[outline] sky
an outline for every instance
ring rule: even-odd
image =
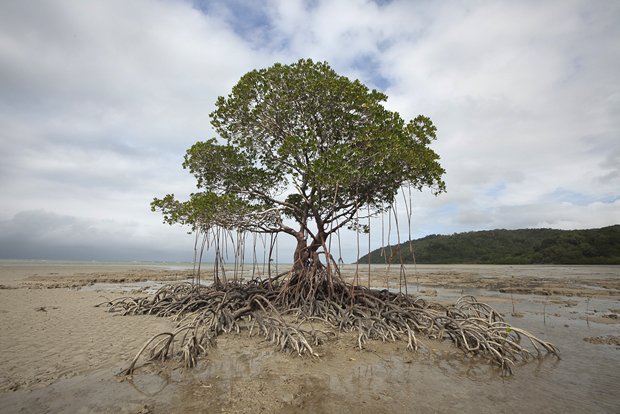
[[[222,0],[55,0],[39,1],[3,0],[0,5],[0,259],[187,261],[193,257],[193,238],[183,227],[163,225],[161,215],[149,211],[151,199],[172,193],[183,199],[196,189],[194,178],[180,166],[186,150],[195,142],[215,136],[208,118],[218,96],[226,96],[241,76],[251,70],[305,58],[328,62],[337,72],[384,92],[389,98],[385,106],[409,120],[421,113],[431,118],[439,130],[432,146],[446,171],[447,192],[435,198],[429,191],[414,193],[410,226],[402,206],[398,210],[400,239],[478,230],[532,228],[583,229],[620,224],[620,11],[620,2],[614,0],[474,1],[266,0],[262,1]],[[370,237],[371,249],[396,241],[396,230],[386,235],[385,220],[373,220]],[[342,259],[347,263],[356,260],[358,241],[354,233],[341,234]],[[290,255],[291,241],[282,237],[278,243],[280,262]],[[369,248],[365,234],[359,243],[363,255]]]

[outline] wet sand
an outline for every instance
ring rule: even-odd
[[[426,412],[619,412],[620,402],[616,384],[620,383],[620,348],[612,338],[620,338],[620,292],[620,267],[608,266],[600,267],[436,266],[407,268],[408,292],[435,301],[450,302],[462,294],[473,294],[505,314],[508,321],[560,346],[563,360],[548,358],[518,367],[513,377],[502,379],[496,369],[481,361],[466,358],[450,344],[421,338],[424,348],[416,353],[406,352],[404,343],[369,343],[365,350],[355,349],[356,336],[345,334],[317,348],[320,358],[301,358],[277,352],[269,343],[242,334],[220,336],[217,347],[194,370],[179,369],[176,363],[145,366],[129,379],[115,376],[128,363],[148,338],[173,327],[169,320],[153,317],[120,317],[94,306],[110,298],[143,292],[151,285],[167,279],[179,281],[187,277],[187,271],[135,266],[119,267],[100,265],[51,265],[30,267],[0,266],[0,324],[3,334],[0,338],[0,413],[7,412],[123,412],[127,413],[210,412],[252,413],[257,412],[388,412],[393,413]],[[372,268],[371,285],[399,289],[399,271],[386,275],[382,268]],[[345,276],[354,278],[355,266],[345,266]],[[368,278],[358,269],[360,283]]]

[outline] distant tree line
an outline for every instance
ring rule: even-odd
[[[370,254],[371,263],[380,264],[391,260],[394,263],[400,263],[400,257],[402,253],[403,263],[410,264],[415,262],[425,264],[620,264],[620,224],[598,229],[576,230],[533,229],[476,231],[446,235],[430,235],[413,241],[374,250]],[[368,254],[360,259],[360,263],[368,263]]]

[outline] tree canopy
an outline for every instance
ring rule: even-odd
[[[361,208],[374,214],[390,206],[402,185],[421,190],[427,186],[435,194],[445,191],[439,157],[429,146],[436,138],[436,128],[428,117],[420,115],[406,123],[398,113],[384,108],[387,97],[381,92],[369,89],[359,81],[339,75],[326,63],[303,59],[290,65],[276,64],[266,69],[253,70],[242,77],[227,97],[218,97],[215,110],[210,114],[211,124],[221,139],[214,138],[194,144],[186,153],[183,166],[195,176],[199,192],[192,195],[189,201],[179,202],[172,194],[153,201],[151,209],[163,211],[165,222],[188,224],[203,231],[216,225],[224,228],[269,233],[287,232],[298,240],[295,262],[303,261],[323,246],[330,235],[344,226],[356,226],[356,214]]]

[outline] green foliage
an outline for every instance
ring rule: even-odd
[[[432,235],[413,241],[414,252],[417,263],[436,264],[620,264],[620,224],[599,229],[565,231],[549,229],[498,230],[470,232],[450,235]],[[405,263],[413,263],[413,257],[409,251],[409,241],[401,245]],[[384,263],[386,258],[381,256],[381,248],[370,253],[372,263]],[[397,250],[398,246],[385,248],[388,253]],[[365,256],[359,261],[366,264],[369,257]]]
[[[217,195],[214,191],[191,194],[190,200],[182,202],[175,199],[174,194],[169,194],[161,199],[154,199],[151,205],[151,211],[162,211],[165,224],[179,224],[191,226],[192,230],[199,230],[206,231],[217,226],[226,229],[242,228],[245,217],[255,211],[253,207],[237,197],[230,194]]]
[[[235,225],[256,231],[285,231],[299,238],[300,234],[309,233],[318,246],[336,229],[353,223],[357,210],[368,207],[373,214],[392,202],[401,186],[406,185],[418,189],[428,187],[436,194],[445,191],[439,157],[428,145],[436,138],[436,128],[428,117],[420,116],[406,123],[398,113],[384,109],[385,95],[338,74],[327,64],[303,59],[291,65],[276,64],[266,69],[254,70],[243,76],[233,88],[231,94],[217,99],[215,111],[210,114],[211,124],[225,143],[212,139],[194,144],[187,152],[183,166],[196,177],[197,185],[208,201],[203,202],[201,196],[193,195],[190,201],[182,203],[169,196],[152,201],[152,209],[163,211],[165,223],[193,224],[195,219],[213,223],[212,216],[221,216],[222,212],[235,213]],[[285,226],[280,216],[292,217],[299,225],[299,231]],[[236,212],[226,208],[231,200],[243,207]],[[242,221],[242,215],[248,212],[252,212]]]

